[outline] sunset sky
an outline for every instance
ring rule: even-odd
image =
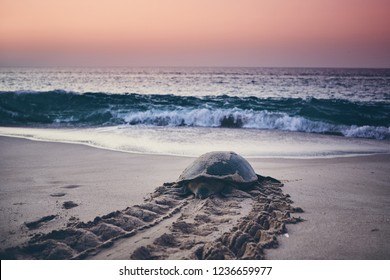
[[[390,0],[0,0],[0,65],[65,65],[194,66],[289,66],[350,67],[390,67]]]

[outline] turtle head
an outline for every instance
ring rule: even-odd
[[[208,197],[213,194],[221,192],[224,187],[224,183],[218,180],[213,180],[202,179],[198,180],[193,180],[188,182],[187,186],[188,188],[197,198],[204,199]]]

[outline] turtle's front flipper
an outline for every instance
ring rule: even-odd
[[[230,193],[231,194],[234,187],[232,185],[228,184],[226,184],[226,186],[220,191],[220,195],[223,197],[229,197]]]
[[[186,196],[190,193],[187,187],[182,184],[179,184],[174,182],[172,183],[165,183],[161,186],[157,188],[156,188],[154,192],[149,195],[151,196],[147,199],[151,199],[157,197],[158,197],[165,194],[170,194],[178,196],[182,196],[182,197]]]
[[[191,193],[186,185],[180,185],[176,184],[166,188],[166,190],[162,193],[167,194],[171,194],[181,196],[186,196],[190,194]]]

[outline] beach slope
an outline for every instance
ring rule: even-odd
[[[31,141],[17,138],[0,137],[0,222],[1,250],[22,244],[35,236],[44,235],[71,225],[90,221],[116,211],[126,209],[130,206],[145,204],[144,199],[164,183],[175,181],[182,171],[194,159],[182,157],[134,154],[110,151],[79,145]],[[306,212],[298,214],[306,221],[297,224],[287,226],[288,234],[279,235],[277,239],[278,249],[265,251],[265,258],[270,259],[390,259],[390,246],[386,239],[390,234],[390,172],[390,155],[325,159],[248,159],[259,174],[276,178],[284,182],[283,193],[290,195],[295,207],[301,207]],[[131,239],[124,238],[112,245],[119,254],[109,254],[104,250],[94,256],[99,259],[122,258],[132,257],[124,244]],[[245,197],[241,197],[238,209],[249,216],[251,210],[245,208]],[[169,233],[164,228],[165,224],[162,222],[154,227],[161,236]],[[168,234],[165,239],[160,239],[161,245],[172,241]],[[136,252],[135,257],[142,258],[143,250]],[[145,244],[149,237],[144,236],[141,240]],[[208,211],[219,207],[209,207]],[[184,256],[175,255],[177,259]]]

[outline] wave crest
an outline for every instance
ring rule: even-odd
[[[229,110],[220,109],[214,110],[204,109],[182,110],[169,111],[153,110],[127,114],[118,118],[123,118],[124,124],[131,125],[162,126],[182,126],[205,127],[220,127],[239,128],[262,129],[272,129],[288,131],[316,133],[340,135],[348,137],[364,138],[383,139],[390,139],[390,127],[356,126],[338,125],[317,121],[310,120],[299,116],[290,116],[285,113],[264,111],[256,112],[252,110],[241,110],[237,109]]]

